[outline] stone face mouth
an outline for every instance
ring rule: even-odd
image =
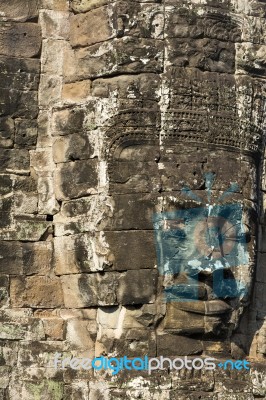
[[[228,313],[233,310],[232,309],[227,303],[221,300],[213,300],[205,301],[197,300],[199,301],[185,302],[178,302],[174,303],[174,306],[179,309],[185,311],[191,312],[204,315],[217,315],[227,313]]]
[[[175,302],[167,303],[166,313],[165,318],[162,324],[163,325],[163,329],[174,334],[202,334],[207,333],[219,335],[220,329],[224,327],[224,323],[228,318],[232,309],[228,304],[221,300],[199,301],[193,301]]]

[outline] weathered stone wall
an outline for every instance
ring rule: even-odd
[[[266,6],[264,1],[239,0],[207,1],[193,0],[136,1],[82,0],[39,0],[2,0],[0,7],[0,188],[1,192],[0,245],[1,318],[0,399],[90,399],[189,399],[246,400],[266,397],[265,355],[266,349],[265,198],[265,168],[263,164],[265,122],[265,109]],[[184,199],[182,189],[187,185],[202,199],[206,194],[205,172],[216,173],[213,195],[216,200],[234,181],[239,185],[231,200],[244,204],[249,214],[250,239],[248,245],[251,262],[243,276],[246,283],[254,277],[249,299],[234,305],[237,311],[227,318],[195,311],[191,305],[186,308],[162,302],[162,288],[168,285],[159,273],[152,214],[199,206],[197,202]],[[249,358],[252,371],[158,371],[151,374],[129,371],[113,376],[108,372],[55,369],[49,362],[57,351],[63,356],[96,357],[101,355],[137,357],[207,355],[222,360],[228,358]],[[201,281],[202,304],[207,305],[208,281]]]

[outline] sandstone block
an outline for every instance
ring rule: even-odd
[[[47,234],[52,232],[51,223],[45,221],[44,218],[38,218],[34,216],[28,215],[14,215],[14,223],[7,232],[3,231],[1,236],[3,240],[10,240],[14,241],[18,240],[23,241],[32,241],[30,242],[38,241],[42,238]],[[10,213],[6,214],[10,216]]]
[[[0,369],[0,388],[3,389],[7,388],[9,384],[10,378],[10,367],[6,366],[1,366]],[[0,390],[0,399],[3,400],[4,400],[4,395],[5,397],[4,391]]]
[[[143,73],[147,72],[154,73],[162,71],[162,56],[163,48],[161,42],[156,42],[152,39],[140,39],[133,37],[127,37],[125,40],[119,39],[93,45],[87,48],[81,48],[74,51],[68,50],[65,57],[70,59],[64,67],[64,75],[67,82],[75,80],[87,79],[105,76],[115,72],[123,74],[132,73]],[[147,53],[149,53],[149,58],[145,58]]]
[[[38,24],[32,23],[5,23],[1,24],[0,31],[0,54],[8,56],[30,58],[38,55],[41,45],[41,39],[40,28]]]
[[[55,111],[53,114],[52,127],[54,133],[58,135],[63,135],[72,134],[78,132],[82,130],[85,117],[85,111],[81,108],[67,108],[59,111]]]
[[[68,11],[69,9],[69,4],[68,0],[40,0],[39,6],[40,8],[49,9],[56,11]]]
[[[12,190],[12,180],[10,176],[11,175],[1,175],[0,178],[0,195],[4,195],[10,193]]]
[[[58,203],[55,197],[53,177],[51,176],[43,176],[38,179],[38,193],[39,197],[38,206],[38,210],[39,214],[49,215],[53,215],[57,213],[58,212],[60,208]]]
[[[158,91],[160,84],[161,78],[156,74],[151,73],[147,74],[140,74],[135,76],[131,75],[114,77],[102,79],[102,78],[97,79],[92,82],[92,95],[98,97],[108,97],[117,93],[119,98],[137,98],[140,96],[147,101],[152,99],[155,100],[159,100]],[[149,160],[145,158],[145,161],[149,161]]]
[[[199,164],[191,162],[189,163],[184,162],[176,163],[164,161],[162,163],[163,167],[160,171],[161,182],[162,188],[165,191],[180,190],[184,188],[184,180],[188,186],[193,190],[200,189],[204,183],[204,179],[201,168],[200,169]]]
[[[91,81],[89,80],[83,80],[83,81],[71,83],[67,83],[63,85],[62,92],[62,97],[65,101],[72,102],[79,102],[83,101],[90,95],[91,89]]]
[[[141,193],[139,194],[113,195],[114,206],[114,210],[112,218],[108,220],[104,223],[106,231],[109,230],[153,230],[153,216],[156,211],[156,207],[158,203],[157,196],[150,194]]]
[[[265,268],[266,266],[266,253],[258,253],[258,264],[256,274],[256,280],[259,282],[265,283],[266,284]]]
[[[165,356],[182,356],[196,354],[200,354],[203,349],[201,341],[187,337],[175,335],[167,334],[158,335],[157,340],[157,350],[158,354],[161,354]]]
[[[28,275],[37,274],[44,275],[48,274],[51,269],[52,265],[53,249],[52,243],[48,241],[40,241],[42,242],[30,243],[21,243],[22,248],[22,252],[23,268],[24,274]]]
[[[99,305],[117,305],[116,293],[119,279],[118,275],[112,272],[108,272],[101,276],[99,273],[67,275],[61,276],[62,285],[64,296],[65,306],[69,308],[78,308],[91,307]]]
[[[63,68],[64,82],[75,82],[78,80],[77,79],[81,80],[83,78],[79,77],[79,79],[77,76],[78,63],[75,50],[71,48],[73,47],[68,43],[65,48],[64,50],[63,61]]]
[[[15,96],[13,102],[13,98],[11,98],[12,104],[13,109],[14,107],[14,111],[11,110],[11,112],[14,116],[15,117],[19,117],[27,119],[35,119],[37,118],[39,109],[38,108],[38,92],[33,90],[22,91],[17,93],[17,102]]]
[[[154,232],[150,231],[125,231],[117,232],[105,231],[105,237],[110,249],[110,254],[108,258],[113,265],[112,268],[115,270],[130,270],[152,268],[157,264],[155,246]],[[140,249],[144,249],[141,252]]]
[[[29,153],[27,150],[23,149],[16,149],[8,150],[6,149],[1,151],[0,160],[0,172],[4,172],[24,174],[28,174],[29,172]]]
[[[44,330],[45,336],[51,340],[62,340],[64,339],[63,335],[64,331],[64,324],[62,320],[53,318],[54,319],[45,319],[43,320]]]
[[[89,235],[84,235],[64,236],[55,238],[54,245],[55,269],[56,275],[62,275],[71,273],[75,273],[88,272],[93,266],[94,261],[93,258],[93,250],[92,237]]]
[[[94,356],[94,350],[96,335],[96,330],[91,330],[91,325],[85,319],[84,321],[71,319],[71,320],[67,321],[66,334],[66,338],[67,342],[71,345],[71,349],[86,350],[84,351],[88,352],[87,357]]]
[[[49,122],[50,116],[47,110],[40,110],[37,121],[38,125],[38,133],[37,144],[37,148],[41,148],[50,147],[52,146],[52,138],[50,134],[49,127]]]
[[[4,74],[4,71],[0,72],[1,85],[3,85],[3,89],[13,89],[16,96],[12,96],[11,100],[14,106],[16,112],[19,108],[19,103],[20,99],[19,95],[23,95],[23,91],[37,91],[39,82],[39,76],[32,73],[28,73],[27,71],[22,70],[23,72],[8,73]],[[32,61],[39,62],[36,59]],[[25,117],[22,114],[21,117]],[[23,104],[20,105],[23,106]]]
[[[66,46],[62,40],[58,40],[53,38],[52,39],[44,39],[42,43],[41,69],[41,72],[44,73],[55,76],[56,74],[61,75],[63,66],[63,58],[64,50]]]
[[[8,95],[9,90],[4,87],[1,91],[0,98],[0,116],[4,116],[9,114],[13,114],[15,111],[15,104],[19,103],[18,102],[18,93],[15,93],[15,94],[11,100]],[[1,81],[5,80],[3,76],[0,76]]]
[[[0,202],[0,215],[1,213],[0,226],[2,228],[4,228],[11,224],[11,213],[13,209],[13,200],[11,197],[7,197],[2,200],[2,205]]]
[[[48,340],[55,340],[55,341],[64,339],[64,333],[65,329],[63,320],[59,318],[56,318],[56,316],[52,316],[49,318],[50,317],[44,318],[46,317],[41,318],[43,325],[44,333]]]
[[[137,309],[133,306],[129,306],[125,307],[125,314],[123,322],[123,327],[125,330],[134,328],[143,329],[153,326],[154,326],[156,319],[156,312],[157,314],[156,305],[154,304],[144,304],[141,308],[137,308]]]
[[[23,1],[19,0],[11,0],[7,2],[4,2],[1,6],[1,11],[5,17],[9,20],[21,21],[25,21],[32,18],[37,17],[38,13],[37,1],[33,0],[27,0]]]
[[[55,139],[53,146],[53,154],[54,162],[57,163],[71,161],[86,159],[90,158],[93,154],[91,143],[90,143],[88,134],[86,132],[82,133],[74,133],[68,136],[61,136]]]
[[[65,201],[62,203],[61,212],[63,217],[66,218],[73,217],[86,216],[90,216],[94,209],[97,205],[98,196],[92,196],[84,198],[71,200],[69,201]]]
[[[109,0],[71,0],[70,3],[72,11],[73,11],[76,13],[86,12],[91,10],[92,9],[100,7],[110,3],[112,2]]]
[[[191,393],[200,391],[207,392],[212,392],[214,388],[214,373],[212,370],[208,371],[204,370],[199,370],[195,371],[195,369],[190,370],[186,369],[187,370],[181,369],[181,370],[173,372],[172,376],[173,388],[176,389],[172,392],[176,395],[179,390],[186,391],[189,384],[189,390]],[[195,357],[191,357],[190,359],[197,358]]]
[[[34,150],[30,151],[31,161],[31,165],[35,170],[38,175],[40,175],[45,172],[46,173],[51,172],[53,171],[55,166],[53,162],[52,155],[50,149],[37,149],[39,150]]]
[[[188,312],[180,310],[176,307],[174,303],[168,303],[167,306],[166,316],[163,323],[164,329],[173,333],[193,334],[194,333],[204,333],[204,316],[202,315],[192,314]]]
[[[36,145],[37,141],[37,125],[35,121],[30,120],[16,119],[15,122],[15,143],[16,147],[21,148],[27,149],[28,148],[32,148]]]
[[[14,59],[12,56],[8,55],[9,56],[1,56],[0,59],[1,67],[4,68],[0,71],[3,75],[7,75],[2,73],[4,72],[4,71],[9,74],[16,74],[19,76],[24,70],[24,73],[31,74],[29,75],[37,78],[40,70],[40,61],[37,59],[18,58]],[[5,66],[5,68],[2,67]]]
[[[62,306],[63,300],[61,285],[59,279],[51,279],[44,276],[34,276],[29,278],[21,277],[17,277],[11,278],[10,294],[11,298],[11,303],[13,307],[24,307],[45,308],[58,307]]]
[[[81,382],[77,385],[73,385],[72,382],[72,376],[70,379],[69,385],[64,385],[64,394],[66,397],[67,398],[71,399],[71,398],[75,399],[76,398],[89,398],[89,390],[87,382]],[[89,372],[87,371],[86,371],[87,373]]]
[[[161,187],[161,181],[158,169],[158,166],[155,162],[156,156],[159,156],[156,147],[153,152],[153,162],[144,162],[138,161],[138,152],[141,152],[133,147],[122,150],[120,156],[123,161],[114,161],[109,163],[108,167],[110,183],[110,192],[118,194],[137,193],[145,193],[158,192]],[[143,154],[140,154],[140,159],[146,159],[150,156],[144,150]],[[129,161],[125,160],[128,158],[130,159]],[[126,153],[126,152],[128,152],[128,157]],[[134,160],[135,157],[137,160]]]
[[[174,304],[174,307],[184,311],[192,312],[196,314],[209,315],[214,315],[227,313],[231,311],[232,310],[230,306],[225,302],[221,300],[214,300],[202,301],[199,300],[195,301],[183,301],[185,302],[179,301]]]
[[[0,278],[0,307],[2,307],[8,304],[9,300],[9,276],[7,275],[2,275]]]
[[[103,234],[102,228],[98,220],[111,216],[111,208],[112,204],[109,198],[105,196],[92,195],[90,196],[64,202],[64,205],[61,210],[63,212],[56,215],[55,214],[54,221],[55,236],[73,235],[93,231],[97,232],[95,236],[95,242],[96,248],[95,250],[98,255],[98,260],[95,260],[95,271],[106,269],[110,266],[112,261],[108,259],[108,245]]]
[[[87,46],[107,40],[112,37],[112,30],[110,24],[110,19],[107,7],[100,7],[85,14],[81,14],[73,15],[70,19],[70,42],[72,47],[79,46]],[[100,25],[101,29],[97,29]]]
[[[64,386],[62,382],[59,382],[55,380],[50,379],[46,379],[41,382],[43,383],[36,382],[32,383],[33,382],[25,382],[21,385],[23,392],[28,399],[33,400],[37,393],[37,396],[41,396],[45,399],[43,400],[48,400],[52,398],[53,397],[57,396],[59,399],[63,397],[64,390]],[[18,392],[14,395],[20,397],[19,393]]]
[[[131,36],[145,38],[152,38],[163,39],[164,26],[166,10],[164,10],[160,2],[155,1],[150,4],[143,4],[146,2],[140,1],[117,1],[113,6],[113,12],[114,16],[113,21],[114,27],[116,30],[118,38],[119,37]],[[132,21],[138,22],[136,24]]]
[[[257,308],[261,311],[266,309],[266,302],[265,304],[266,299],[265,284],[260,282],[255,282],[254,288],[255,302]]]
[[[196,400],[200,398],[208,400],[218,400],[217,394],[207,392],[199,390],[202,388],[198,388],[200,389],[193,393],[192,392],[176,390],[170,391],[169,396],[169,400],[175,400],[178,395],[178,400]],[[188,385],[190,385],[189,382]]]
[[[23,274],[27,275],[38,274],[47,274],[49,270],[50,272],[52,260],[52,246],[50,242],[29,243],[25,243],[2,241],[0,244],[0,254],[2,255],[0,259],[0,269],[1,273],[9,272],[9,274],[16,275]]]
[[[22,249],[20,244],[17,242],[12,242],[2,241],[0,244],[0,270],[1,274],[7,273],[8,274],[14,274],[18,275],[23,273],[23,272]]]
[[[14,135],[15,131],[14,126],[14,121],[13,119],[8,117],[3,117],[5,118],[0,118],[0,147],[5,148],[11,148],[13,147],[14,139]]]
[[[97,192],[98,176],[96,168],[97,166],[97,160],[87,160],[85,161],[78,161],[60,164],[58,164],[55,175],[56,189],[56,196],[57,200],[63,200],[76,198],[88,195],[89,194],[94,194]]]
[[[150,303],[154,301],[154,297],[157,285],[157,276],[158,272],[154,270],[134,270],[128,271],[120,278],[118,290],[118,303],[125,305],[137,304]]]
[[[46,38],[67,39],[69,32],[69,19],[68,21],[69,13],[61,11],[52,10],[54,11],[48,10],[41,10],[40,13],[40,23],[42,27],[42,37]]]
[[[223,333],[227,331],[228,327],[226,327],[227,323],[226,322],[227,318],[224,316],[220,316],[216,315],[218,316],[206,316],[205,319],[205,333],[213,334],[217,337],[221,337],[223,334]]]
[[[84,309],[80,310],[76,309],[62,309],[62,307],[59,311],[59,313],[60,317],[64,320],[75,319],[80,319],[84,320],[85,319],[95,323],[97,315],[97,310],[94,308]]]
[[[11,340],[40,340],[44,339],[44,332],[42,322],[39,320],[34,318],[30,318],[29,315],[22,315],[16,314],[12,309],[12,313],[4,313],[1,316],[2,321],[0,325],[0,336],[3,341],[4,339]]]
[[[111,336],[110,331],[106,330],[102,330],[102,337],[97,341],[96,349],[101,347],[101,353],[111,353],[115,352],[121,358],[125,353],[129,357],[136,357],[136,354],[141,357],[146,355],[153,356],[156,354],[156,341],[154,332],[147,331],[140,329],[133,328],[122,332],[121,337]],[[100,354],[96,352],[97,356]]]
[[[257,364],[253,368],[252,367],[250,372],[253,385],[253,394],[256,396],[265,396],[266,392],[265,377],[265,372],[263,364],[261,365]]]
[[[119,320],[119,316],[124,314],[124,309],[120,307],[116,306],[114,307],[102,307],[98,308],[97,313],[97,320],[100,325],[105,329],[117,329],[118,327]]]
[[[21,324],[11,323],[3,322],[5,323],[0,323],[0,339],[19,340],[25,339],[25,338],[27,331],[26,327],[24,325],[22,328]]]
[[[253,400],[254,398],[252,394],[248,393],[235,394],[229,393],[218,393],[217,396],[218,396],[217,399],[220,400]]]
[[[60,101],[61,97],[62,77],[57,75],[53,75],[43,74],[42,76],[41,74],[39,93],[39,105],[45,107],[50,106],[48,105],[54,104]]]

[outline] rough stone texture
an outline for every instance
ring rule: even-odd
[[[36,56],[40,52],[41,41],[40,28],[37,24],[33,23],[2,23],[0,29],[0,54],[6,56],[21,57],[30,58]]]
[[[62,97],[65,101],[74,102],[81,102],[87,98],[90,93],[91,85],[91,81],[89,80],[79,82],[69,83],[64,84],[62,91]]]
[[[116,0],[1,0],[0,12],[0,400],[115,400],[119,399],[178,400],[188,399],[243,400],[266,398],[266,295],[265,195],[266,191],[265,149],[266,3],[258,0]],[[112,376],[110,371],[100,371],[53,368],[54,353],[61,353],[62,357],[160,357],[166,357],[164,368],[153,372],[124,370]],[[199,283],[195,277],[188,279],[189,268],[197,270],[199,264],[189,264],[178,255],[186,248],[188,253],[197,250],[202,263],[220,254],[229,255],[234,242],[239,243],[240,252],[234,255],[231,267],[219,281],[222,289],[241,279],[248,291],[240,298],[217,299],[214,287],[217,270],[207,274],[202,266]],[[211,206],[228,207],[233,204],[242,205],[249,262],[239,264],[242,243],[235,226],[225,225],[226,243],[212,249],[204,234],[215,225],[211,215]],[[169,370],[166,364],[176,356],[190,358],[216,357],[217,363],[230,359],[249,359],[252,370]],[[188,239],[183,237],[183,221],[170,215],[208,207],[210,213]],[[161,230],[155,229],[159,216],[166,216]],[[211,189],[206,173],[216,174]],[[198,301],[191,301],[191,295],[196,293]],[[165,303],[166,292],[171,300]]]
[[[1,17],[4,21],[6,19],[11,20],[20,21],[32,19],[37,17],[38,15],[38,9],[37,4],[35,0],[27,0],[23,2],[19,0],[11,0],[9,1],[4,1],[1,5]]]
[[[30,277],[26,278],[22,277],[11,278],[10,293],[11,303],[13,307],[18,307],[49,308],[60,307],[63,303],[62,291],[59,280],[57,279],[52,280],[47,277],[42,276]]]
[[[103,7],[85,14],[81,14],[75,15],[70,18],[70,43],[73,47],[80,46],[87,46],[107,40],[112,37],[111,33],[112,33],[110,25],[108,23],[108,12],[107,7]],[[101,26],[100,30],[96,29]]]

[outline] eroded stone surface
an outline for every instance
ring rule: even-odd
[[[264,150],[262,143],[265,129],[265,5],[263,1],[163,1],[55,0],[28,1],[11,0],[0,5],[0,321],[0,399],[136,399],[185,399],[246,400],[266,397],[265,359],[266,347],[265,310],[265,165],[260,164]],[[233,242],[242,243],[233,226],[227,224],[226,244],[212,248],[204,236],[209,223],[213,227],[214,220],[205,216],[207,223],[199,225],[194,236],[182,237],[183,222],[171,216],[197,208],[206,209],[210,204],[221,208],[235,204],[242,205],[249,265],[239,265],[239,254],[233,256],[235,264],[230,272],[226,271],[220,286],[230,290],[229,278],[240,278],[249,291],[239,299],[218,299],[213,289],[216,276],[201,269],[200,282],[195,278],[188,280],[189,267],[195,272],[200,264],[178,258],[183,249],[199,249],[201,260],[229,253]],[[223,370],[207,371],[192,370],[169,371],[166,367],[149,375],[147,371],[124,370],[112,377],[111,372],[54,369],[49,362],[57,351],[64,357],[124,356],[133,357],[217,357],[217,362],[251,357],[252,371]],[[156,215],[166,216],[162,232],[155,231]],[[215,174],[211,189],[206,174]],[[168,265],[167,273],[162,273],[161,264]],[[197,301],[185,298],[197,293]],[[172,301],[178,293],[182,301]],[[165,293],[171,296],[166,303]]]

